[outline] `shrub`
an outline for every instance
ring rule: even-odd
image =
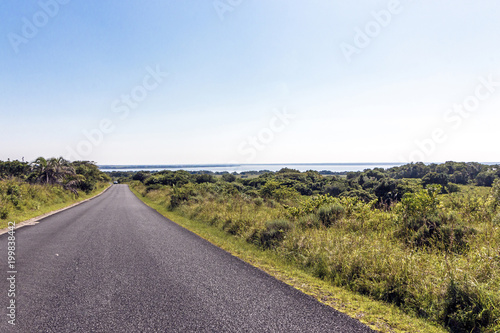
[[[379,206],[388,206],[395,202],[400,201],[406,191],[406,190],[402,185],[400,181],[398,181],[391,179],[383,179],[378,186],[374,189],[374,193],[377,197],[379,201]]]
[[[236,176],[235,176],[232,174],[227,173],[222,175],[222,179],[227,182],[234,182],[236,180]]]
[[[437,184],[435,185],[440,185],[444,187],[448,185],[449,179],[447,175],[445,174],[434,172],[428,172],[422,179],[422,183],[424,187],[428,185]]]
[[[198,194],[193,184],[191,183],[181,187],[173,186],[173,192],[171,196],[170,197],[170,204],[168,208],[173,209],[177,207],[182,203],[189,200],[192,197],[197,195]]]
[[[94,190],[95,190],[96,186],[96,182],[94,181],[89,180],[79,181],[79,185],[78,187],[83,191],[88,194]]]
[[[223,223],[222,229],[232,235],[237,235],[242,229],[242,225],[241,221],[234,220],[230,218]]]
[[[9,184],[7,188],[6,194],[18,197],[20,196],[20,189],[18,185],[15,185]]]
[[[463,225],[456,215],[440,213],[438,214],[432,214],[417,216],[409,216],[405,218],[397,234],[397,235],[405,240],[408,245],[419,247],[432,246],[436,246],[439,250],[461,253],[466,251],[468,247],[467,239],[476,232],[473,228],[467,227]]]
[[[494,171],[493,170],[489,170],[487,171],[483,171],[478,174],[476,178],[477,185],[482,186],[492,186],[494,182],[498,177]]]
[[[260,233],[254,234],[253,237],[259,244],[265,248],[269,248],[274,247],[283,240],[287,232],[291,230],[293,226],[289,220],[280,219],[266,222],[264,230],[260,230]]]
[[[292,206],[285,206],[288,212],[294,217],[298,217],[306,215],[312,213],[316,213],[318,208],[323,205],[334,203],[336,199],[328,195],[318,195],[320,196],[315,196],[304,198],[306,199],[301,200],[298,207]]]
[[[446,187],[445,189],[447,193],[455,193],[460,191],[460,189],[458,185],[453,183],[449,183]]]
[[[317,214],[320,222],[326,227],[328,227],[332,225],[338,221],[343,217],[345,216],[345,208],[341,205],[337,203],[334,203],[329,205],[320,207]]]
[[[200,184],[203,183],[214,183],[216,182],[216,178],[213,176],[209,174],[197,174],[195,178],[196,183]]]
[[[255,197],[253,201],[255,205],[255,206],[259,207],[263,205],[264,201],[262,198],[258,197],[256,197],[256,199]]]
[[[138,171],[140,172],[135,173],[132,178],[133,180],[137,180],[140,181],[144,183],[144,182],[147,178],[151,176],[152,175],[148,172]]]
[[[7,219],[8,215],[9,217],[9,212],[7,207],[4,206],[0,208],[0,219]]]
[[[437,212],[437,207],[440,202],[437,196],[441,190],[441,186],[437,186],[429,186],[428,188],[415,193],[406,193],[403,197],[400,204],[397,209],[399,213],[403,218],[428,216]]]
[[[159,184],[161,183],[160,178],[159,176],[155,175],[148,178],[144,181],[144,184],[148,186],[149,185]]]

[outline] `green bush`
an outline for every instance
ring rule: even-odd
[[[440,250],[458,253],[464,253],[468,248],[468,238],[477,232],[472,228],[464,226],[457,216],[453,214],[448,214],[440,213],[438,214],[431,214],[419,216],[409,216],[405,218],[397,233],[397,235],[405,240],[407,244],[417,247],[423,247],[434,246]]]
[[[445,191],[448,193],[455,193],[460,191],[460,189],[458,185],[453,183],[450,183],[446,186]]]
[[[255,205],[255,206],[259,207],[263,205],[264,201],[262,198],[258,197],[256,197],[256,199],[255,197],[253,201]]]
[[[177,207],[182,203],[187,201],[198,194],[193,184],[188,184],[186,185],[181,187],[173,186],[173,192],[170,198],[170,204],[168,208],[173,209]],[[153,178],[152,176],[150,179]]]
[[[195,179],[196,183],[200,184],[203,183],[212,183],[216,182],[216,178],[213,176],[209,174],[199,174],[195,176]]]
[[[337,203],[333,203],[333,204],[322,206],[318,209],[317,215],[320,222],[326,227],[328,227],[334,224],[345,216],[345,209],[342,205]]]
[[[7,219],[9,215],[9,211],[7,207],[4,206],[0,208],[0,219]]]
[[[9,195],[16,196],[14,197],[19,197],[20,195],[20,189],[18,185],[9,184],[7,188],[6,194]]]
[[[278,219],[280,220],[275,220],[266,222],[264,230],[259,230],[261,231],[256,233],[251,237],[255,240],[262,246],[265,248],[270,248],[274,247],[283,240],[287,232],[288,232],[294,227],[290,221],[282,219]]]
[[[227,173],[222,175],[222,179],[227,182],[234,182],[236,180],[236,176],[235,176],[232,174]]]
[[[434,172],[428,172],[422,179],[422,183],[424,187],[428,185],[437,184],[435,185],[440,185],[443,187],[447,186],[449,181],[449,178],[447,174],[445,174]]]

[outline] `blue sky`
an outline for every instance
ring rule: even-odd
[[[496,1],[332,1],[252,0],[103,1],[51,0],[29,1],[4,0],[0,4],[0,160],[57,156],[95,161],[100,164],[279,163],[444,161],[500,161],[500,153],[497,147],[500,116],[500,3]]]

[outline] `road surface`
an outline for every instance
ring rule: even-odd
[[[319,332],[371,332],[368,328],[357,321],[328,307],[236,258],[165,218],[136,198],[126,185],[114,185],[104,194],[83,204],[44,219],[37,225],[20,228],[16,231],[15,278],[10,280],[7,251],[8,233],[0,236],[2,278],[0,284],[0,300],[3,314],[0,319],[0,332]],[[15,326],[9,324],[9,301],[15,300]],[[7,294],[15,288],[15,296]]]

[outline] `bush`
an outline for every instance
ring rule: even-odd
[[[256,199],[255,197],[253,201],[255,205],[255,206],[259,207],[263,205],[264,201],[262,198],[258,197],[256,197]]]
[[[449,214],[438,213],[440,214],[430,214],[426,216],[410,216],[406,218],[397,233],[398,236],[403,238],[409,245],[419,247],[434,246],[440,250],[458,253],[464,253],[468,248],[467,238],[477,232],[472,228],[464,226],[457,216]]]
[[[96,182],[95,181],[87,180],[83,180],[85,181],[80,181],[79,186],[79,188],[87,194],[88,194],[94,190],[95,190],[96,186]]]
[[[406,191],[406,189],[402,186],[401,182],[391,179],[383,179],[378,186],[374,189],[374,193],[377,197],[380,206],[388,206],[398,201],[402,198]]]
[[[198,194],[193,184],[191,183],[184,186],[179,188],[180,187],[173,186],[173,192],[170,198],[170,204],[168,208],[173,209],[177,207],[182,203],[187,201],[192,197],[197,195]]]
[[[277,220],[266,222],[265,229],[260,231],[260,233],[254,234],[253,237],[259,244],[265,248],[269,248],[274,247],[283,240],[287,232],[291,230],[293,226],[290,221],[282,219]]]
[[[8,211],[7,207],[3,206],[5,207],[0,208],[0,219],[7,219],[9,215],[9,211]]]
[[[144,183],[144,182],[147,178],[151,176],[152,175],[148,172],[138,171],[140,172],[135,173],[132,178],[133,180],[137,180],[140,181]]]
[[[480,186],[488,186],[488,187],[492,186],[494,182],[498,177],[494,171],[493,170],[489,170],[487,171],[483,171],[478,174],[476,178],[477,185]]]
[[[200,184],[203,183],[214,183],[216,182],[216,178],[213,176],[209,174],[197,174],[195,178],[196,183]]]
[[[447,184],[448,186],[449,179],[447,175],[445,174],[433,172],[428,172],[422,179],[422,183],[424,187],[428,185],[433,185],[431,184],[440,185],[444,188]]]
[[[337,203],[333,203],[333,204],[325,206],[320,207],[317,214],[318,216],[319,221],[326,227],[328,227],[332,225],[338,221],[343,217],[345,216],[345,208],[341,205]]]
[[[234,182],[236,180],[236,176],[232,174],[227,173],[222,175],[222,179],[227,182]]]
[[[155,175],[148,178],[144,181],[144,184],[147,186],[156,184],[160,184],[161,182],[160,177],[156,175]]]
[[[460,189],[458,185],[453,183],[449,183],[446,187],[445,189],[447,193],[455,193],[460,191]]]

